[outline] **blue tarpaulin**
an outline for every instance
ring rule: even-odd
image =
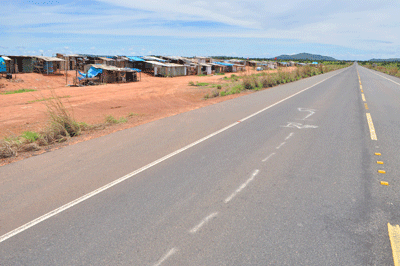
[[[135,56],[128,56],[127,58],[131,61],[141,62],[145,62],[145,60],[139,57]]]
[[[83,77],[78,77],[79,80],[81,80],[85,78],[93,78],[97,76],[99,74],[103,72],[103,70],[102,69],[98,69],[92,66],[88,71],[88,73],[86,74],[82,73],[79,71],[78,70],[79,74]]]
[[[233,64],[226,63],[220,62],[215,62],[215,64],[226,66],[233,66]]]
[[[129,68],[131,69],[138,72],[141,72],[142,70],[134,68]]]
[[[0,57],[0,73],[3,72],[7,72],[5,60],[4,59]]]

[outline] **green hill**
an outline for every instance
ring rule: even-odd
[[[377,62],[399,62],[400,60],[400,58],[390,58],[388,59],[371,59],[368,61]]]
[[[336,61],[338,60],[332,57],[305,53],[298,53],[300,54],[290,55],[285,55],[277,56],[277,59],[280,60],[303,60],[328,61]]]

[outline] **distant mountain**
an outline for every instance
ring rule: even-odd
[[[371,59],[368,61],[379,62],[399,62],[400,60],[400,58],[391,58],[389,59]]]
[[[306,53],[298,53],[300,54],[290,55],[282,55],[277,57],[278,60],[312,60],[319,61],[317,60],[330,61],[337,61],[337,59],[333,58],[333,57],[317,55]]]

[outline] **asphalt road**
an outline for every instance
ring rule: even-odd
[[[38,156],[0,168],[0,265],[394,265],[387,224],[400,224],[398,188],[400,138],[400,80],[356,65],[348,68],[266,90],[169,118]],[[366,113],[371,115],[377,138],[373,141]],[[84,195],[116,180],[120,182],[95,194]],[[36,225],[20,227],[43,215]],[[81,203],[67,204],[82,196]],[[61,206],[66,206],[51,214],[45,215]],[[382,180],[388,182],[389,186],[380,185]],[[377,171],[385,169],[386,175]]]

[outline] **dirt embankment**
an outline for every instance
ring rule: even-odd
[[[36,91],[13,94],[0,94],[0,138],[19,135],[25,131],[39,131],[46,126],[48,119],[46,100],[54,93],[61,98],[66,107],[70,110],[77,121],[93,124],[103,123],[106,116],[111,115],[117,118],[130,116],[127,123],[115,125],[102,131],[90,132],[71,141],[76,142],[107,134],[116,131],[195,109],[212,104],[237,97],[250,92],[204,100],[204,96],[215,89],[210,86],[189,86],[189,81],[213,84],[222,84],[230,81],[223,80],[225,76],[229,77],[233,74],[240,75],[256,73],[250,69],[245,72],[211,76],[189,76],[169,78],[161,78],[142,74],[140,82],[80,87],[67,87],[65,75],[49,76],[34,73],[26,74],[17,74],[13,82],[0,77],[0,93],[22,89],[32,89]],[[75,71],[69,71],[68,76],[68,83],[72,83],[72,79],[75,75]],[[284,71],[293,71],[294,68],[285,68]],[[268,72],[276,72],[275,69]]]

